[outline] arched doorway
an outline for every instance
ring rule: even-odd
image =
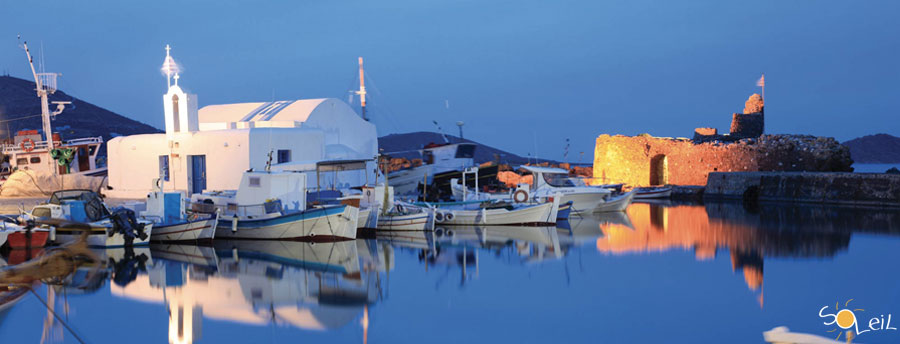
[[[664,185],[668,184],[667,156],[660,154],[653,157],[650,162],[650,185]]]

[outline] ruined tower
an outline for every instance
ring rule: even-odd
[[[764,99],[758,94],[752,94],[745,103],[743,114],[735,113],[734,112],[730,129],[730,136],[737,138],[753,138],[761,136],[764,132]]]

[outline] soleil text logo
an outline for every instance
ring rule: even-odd
[[[820,318],[826,318],[825,325],[835,325],[841,329],[847,330],[852,328],[856,335],[872,331],[889,330],[897,330],[897,328],[891,326],[891,314],[877,316],[869,318],[867,322],[859,323],[866,320],[859,317],[857,314],[866,311],[863,309],[850,309],[849,304],[853,299],[846,301],[842,309],[837,302],[834,307],[834,313],[829,312],[830,306],[825,306],[820,309],[819,314]],[[836,328],[827,332],[838,332],[836,340],[840,339],[842,332]]]

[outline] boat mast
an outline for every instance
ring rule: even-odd
[[[54,149],[54,143],[52,139],[52,129],[50,119],[50,114],[48,100],[48,95],[55,92],[55,83],[56,73],[37,73],[33,63],[33,60],[27,45],[27,41],[22,43],[32,71],[36,86],[37,96],[41,98],[41,104],[43,127],[44,134],[46,138],[48,153]],[[58,171],[53,164],[53,160],[48,158],[46,162],[50,164],[50,169],[53,175],[57,175]],[[46,85],[42,79],[46,79]]]
[[[360,86],[359,91],[354,92],[360,97],[361,107],[361,115],[364,120],[369,121],[369,119],[366,114],[366,95],[367,93],[365,89],[364,81],[364,77],[363,58],[359,56],[358,60],[359,64],[359,74]]]

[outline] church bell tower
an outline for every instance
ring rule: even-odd
[[[195,132],[199,130],[198,108],[197,95],[185,93],[178,85],[180,74],[180,69],[170,54],[170,48],[167,44],[166,49],[166,57],[162,69],[167,77],[168,92],[163,96],[165,116],[165,125],[167,137],[171,140],[178,132]]]

